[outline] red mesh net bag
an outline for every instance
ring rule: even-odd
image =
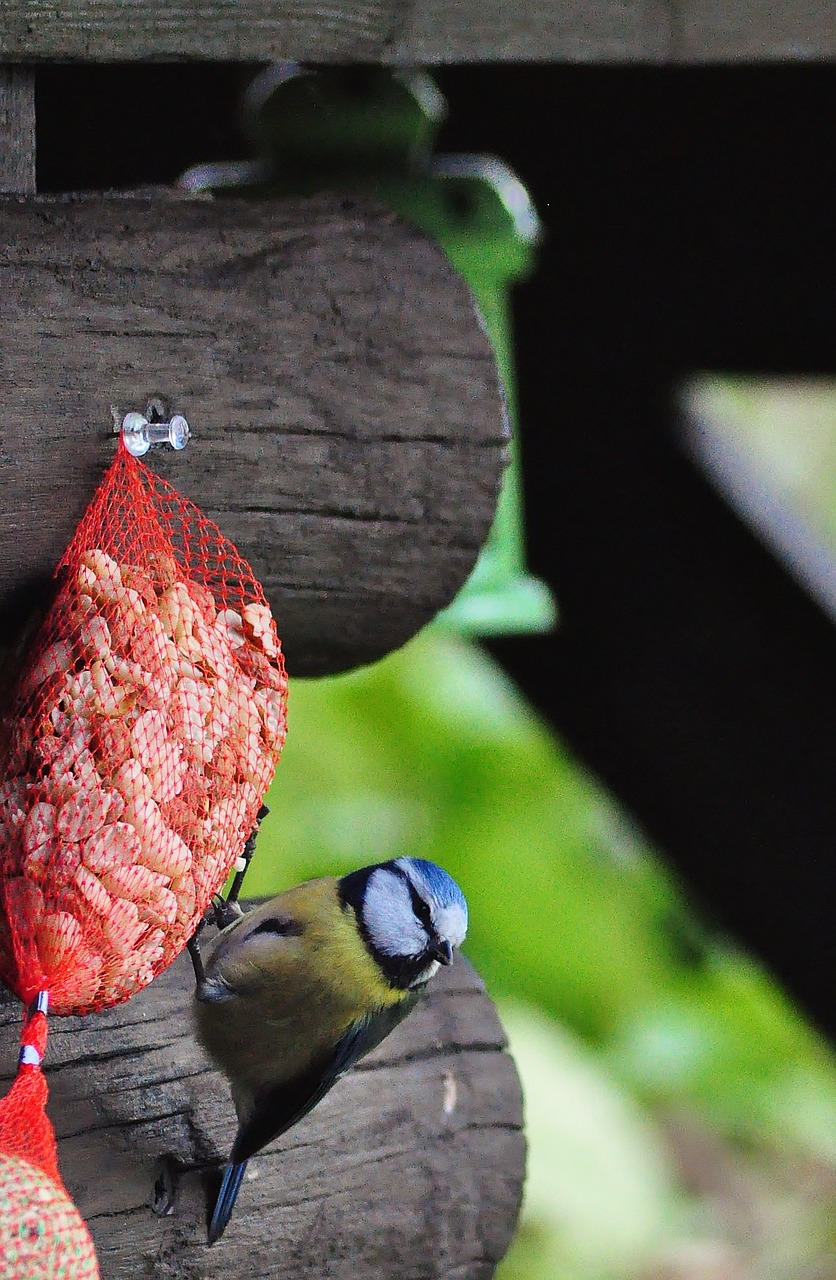
[[[179,953],[241,853],[275,769],[286,731],[286,678],[278,635],[265,596],[251,569],[216,526],[121,445],[57,570],[53,601],[6,689],[0,719],[0,978],[28,1004],[41,989],[49,992],[50,1009],[61,1014],[85,1013],[120,1002],[145,985]]]
[[[90,1233],[64,1186],[57,1168],[55,1134],[45,1112],[47,1085],[40,1068],[46,1041],[46,1018],[38,1011],[24,1026],[20,1067],[10,1092],[0,1102],[0,1276],[15,1280],[99,1280],[99,1271]]]

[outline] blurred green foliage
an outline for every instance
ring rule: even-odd
[[[470,903],[472,924],[466,948],[503,1012],[524,1083],[531,1148],[526,1209],[519,1237],[502,1269],[503,1280],[576,1280],[627,1276],[823,1278],[829,1271],[808,1270],[832,1248],[832,1196],[836,1187],[836,1066],[830,1053],[761,969],[727,940],[709,937],[696,923],[671,877],[618,808],[543,725],[499,669],[473,644],[430,630],[382,663],[346,676],[291,684],[290,732],[247,883],[251,895],[267,895],[303,878],[407,853],[438,860],[461,882]],[[780,1222],[792,1206],[792,1229],[736,1238],[735,1217],[714,1212],[715,1198],[683,1175],[683,1151],[696,1143],[720,1169],[735,1169],[734,1196],[766,1196]],[[725,1250],[740,1253],[748,1270],[729,1270]],[[815,1186],[798,1202],[798,1168]]]

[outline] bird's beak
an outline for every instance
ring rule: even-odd
[[[453,948],[449,941],[435,939],[431,948],[431,956],[444,966],[449,966],[453,960]]]

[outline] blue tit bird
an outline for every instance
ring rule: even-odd
[[[196,984],[195,1015],[197,1034],[204,1048],[230,1081],[239,1124],[209,1227],[209,1243],[219,1240],[229,1221],[248,1158],[310,1113],[346,1071],[387,1036],[413,1008],[440,965],[449,965],[467,933],[467,906],[460,888],[442,868],[422,859],[403,857],[357,870],[341,878],[327,877],[303,883],[245,914],[220,931],[195,960]]]

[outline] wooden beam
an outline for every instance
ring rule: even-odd
[[[657,0],[534,0],[521,6],[495,0],[345,0],[327,7],[315,0],[208,0],[198,6],[184,0],[66,0],[59,6],[45,6],[41,0],[0,0],[0,59],[14,61],[200,59],[261,62],[289,59],[316,62],[377,62],[405,65],[478,61],[519,61],[692,62],[824,59],[836,55],[836,26],[828,0],[745,0],[735,5],[713,0],[683,0],[675,5]]]
[[[271,601],[293,673],[324,673],[371,661],[403,643],[451,600],[471,569],[492,520],[504,459],[505,427],[493,356],[466,287],[433,242],[369,201],[334,196],[266,202],[89,197],[0,201],[0,333],[3,436],[0,451],[0,624],[7,643],[29,613],[114,451],[113,419],[159,395],[190,421],[194,438],[182,455],[158,449],[145,459],[213,517],[251,561]]]
[[[519,1209],[525,1156],[519,1083],[498,1020],[479,980],[464,959],[437,977],[419,1008],[302,1123],[253,1159],[229,1228],[217,1247],[205,1244],[209,1188],[234,1136],[234,1114],[227,1084],[208,1064],[190,1030],[192,968],[182,955],[167,972],[123,1006],[85,1018],[51,1019],[46,1072],[63,1179],[92,1231],[104,1280],[163,1280],[187,1274],[191,1280],[227,1280],[230,1274],[290,1280],[397,1280],[418,1275],[455,1280],[488,1280],[508,1245]],[[21,1006],[13,1001],[0,1007],[0,1091],[6,1092],[16,1058]]]
[[[32,69],[16,66],[0,65],[0,193],[34,194],[36,187],[35,160],[35,74]]]

